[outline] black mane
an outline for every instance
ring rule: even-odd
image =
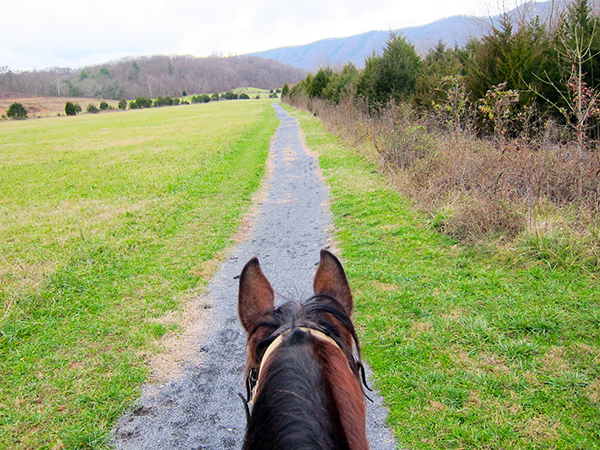
[[[259,365],[267,348],[280,334],[285,333],[280,347],[269,359],[268,369],[261,376],[261,383],[268,387],[256,399],[249,417],[244,448],[258,448],[266,450],[285,449],[349,449],[339,417],[339,412],[334,410],[331,390],[324,377],[311,345],[314,338],[299,327],[317,330],[332,338],[343,351],[356,377],[362,376],[364,383],[364,371],[360,362],[360,348],[352,321],[340,303],[333,297],[326,295],[315,295],[303,303],[288,302],[275,309],[269,316],[256,322],[250,335],[265,327],[269,332],[267,336],[259,341],[256,347],[256,365]],[[343,339],[343,335],[351,336],[356,350],[356,355]],[[328,315],[335,318],[336,324],[327,319]],[[255,377],[257,373],[249,373],[248,378]]]

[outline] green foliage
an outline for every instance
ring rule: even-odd
[[[227,100],[234,100],[238,99],[238,94],[233,92],[234,91],[228,91],[221,97]]]
[[[207,103],[211,101],[211,97],[209,95],[205,94],[200,94],[202,95],[195,95],[191,97],[191,102],[194,103]]]
[[[421,72],[415,83],[415,94],[413,98],[413,104],[418,108],[422,108],[427,109],[432,107],[434,103],[441,103],[446,101],[447,97],[444,91],[444,85],[449,77],[456,77],[462,74],[463,70],[463,66],[460,60],[460,49],[448,49],[441,40],[436,47],[432,48],[425,57],[421,67]]]
[[[101,101],[99,107],[100,110],[104,111],[110,108],[107,102],[103,101]]]
[[[107,78],[111,78],[112,76],[112,75],[109,69],[105,67],[101,67],[99,70],[99,74]]]
[[[336,104],[338,104],[342,97],[354,95],[355,87],[359,74],[358,70],[354,64],[350,63],[344,67],[340,73],[333,73],[328,84],[323,91],[322,95],[326,99]]]
[[[149,108],[151,107],[153,103],[151,99],[146,97],[138,97],[135,101],[131,101],[129,104],[129,108],[132,109],[138,109]]]
[[[333,71],[327,67],[326,69],[320,69],[314,77],[309,85],[306,90],[307,95],[311,98],[323,98],[323,92],[327,86],[330,82],[333,75]]]
[[[118,104],[118,109],[122,110],[126,110],[128,105],[127,101],[125,99],[121,99]]]
[[[525,95],[521,97],[521,105],[530,104],[535,98],[529,87],[533,85],[541,89],[548,90],[539,81],[539,77],[546,73],[556,77],[557,71],[557,58],[552,56],[553,50],[545,26],[540,23],[539,19],[535,19],[519,27],[518,31],[514,33],[511,18],[505,17],[501,22],[499,28],[494,28],[491,34],[483,38],[476,51],[466,62],[466,74],[467,88],[474,100],[483,98],[489,90],[498,85],[506,83],[506,89],[523,91]]]
[[[359,78],[357,84],[357,94],[366,98],[371,106],[387,104],[391,100],[400,101],[411,95],[415,89],[415,85],[419,72],[421,63],[413,45],[409,44],[405,39],[392,33],[386,44],[382,56],[373,55],[367,59],[365,68]]]
[[[88,113],[90,113],[95,114],[99,112],[99,109],[94,104],[90,103],[91,104],[88,104],[86,109]]]
[[[290,94],[289,93],[290,90],[288,85],[287,83],[283,85],[281,98],[286,97]]]
[[[72,102],[68,101],[65,105],[65,114],[68,116],[73,116],[77,114],[77,111],[75,106]]]
[[[13,102],[9,107],[7,111],[6,115],[8,118],[12,118],[16,120],[20,120],[28,118],[27,117],[27,111],[24,106],[20,103],[16,102]]]
[[[155,99],[152,106],[156,107],[171,106],[173,105],[173,98],[169,97],[170,96],[164,97],[165,98],[159,96],[157,99]]]
[[[250,99],[250,97],[245,93],[241,93],[238,98],[241,99]]]
[[[78,79],[80,82],[85,80],[89,78],[90,77],[89,73],[86,70],[82,70],[79,74]]]
[[[219,101],[219,94],[215,92],[215,93],[212,94],[210,100],[213,101]]]
[[[187,94],[186,90],[184,90],[183,89],[182,94],[183,97],[187,96]]]

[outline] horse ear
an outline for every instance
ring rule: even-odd
[[[244,267],[240,276],[238,304],[238,312],[240,320],[245,329],[249,332],[253,323],[260,314],[266,311],[271,310],[274,306],[274,291],[270,283],[262,271],[258,259],[254,256]]]
[[[313,287],[314,293],[318,295],[323,294],[330,295],[336,298],[342,305],[349,316],[352,312],[353,306],[353,300],[349,285],[343,268],[341,263],[333,254],[328,251],[323,249],[320,253],[320,260],[313,283]]]

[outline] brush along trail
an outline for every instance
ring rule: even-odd
[[[278,104],[273,106],[281,122],[271,145],[272,170],[266,183],[266,192],[259,204],[247,239],[236,246],[221,265],[207,288],[207,293],[196,301],[194,307],[202,311],[202,331],[198,332],[193,350],[176,375],[161,384],[147,384],[136,406],[121,418],[112,433],[112,443],[118,449],[218,449],[241,448],[246,424],[244,406],[237,393],[244,393],[245,335],[237,316],[238,275],[246,262],[255,255],[259,258],[262,269],[276,291],[276,305],[288,299],[304,300],[312,294],[312,284],[320,249],[330,247],[332,222],[328,204],[328,190],[320,177],[317,160],[305,150],[297,121],[289,116]],[[371,392],[372,402],[367,401],[367,432],[373,450],[395,449],[395,442],[384,422],[386,412],[379,396]]]

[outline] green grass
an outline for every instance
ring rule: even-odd
[[[376,386],[381,392],[389,409],[389,422],[401,447],[412,449],[480,448],[491,449],[585,449],[600,448],[600,293],[596,274],[571,266],[559,267],[544,262],[539,256],[510,265],[502,256],[481,248],[461,246],[434,231],[428,222],[378,174],[375,166],[326,131],[319,121],[310,114],[294,111],[293,115],[299,118],[308,146],[316,150],[331,192],[336,238],[339,243],[357,304],[355,319],[360,332],[364,356],[376,374]]]
[[[269,143],[278,123],[269,102],[222,102],[209,104],[29,121],[0,123],[0,368],[0,448],[22,449],[81,448],[104,448],[110,429],[127,406],[138,397],[140,385],[149,377],[148,356],[160,349],[158,338],[173,328],[159,319],[169,312],[181,309],[185,299],[199,292],[207,281],[214,260],[229,244],[264,174]]]

